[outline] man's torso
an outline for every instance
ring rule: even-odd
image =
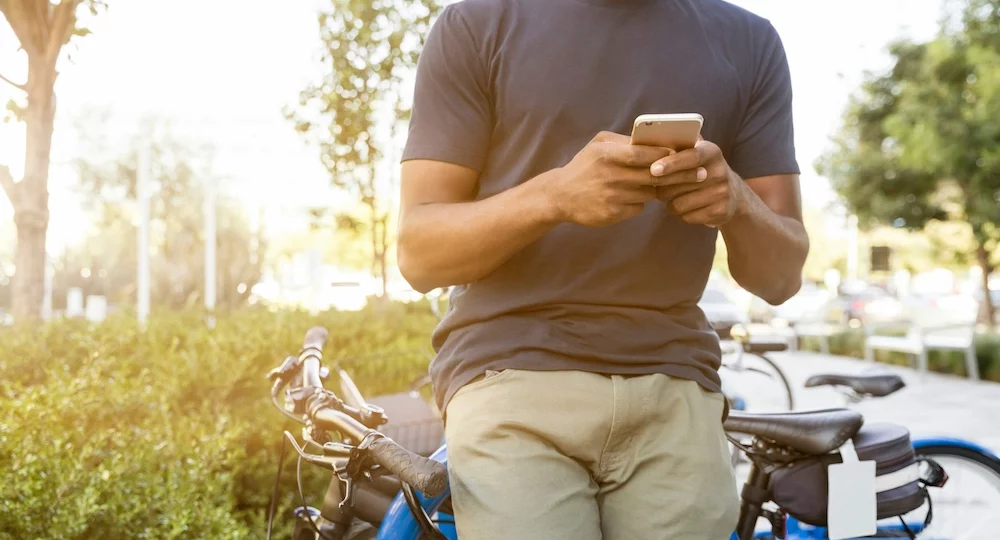
[[[480,178],[479,198],[489,197],[566,163],[602,129],[627,135],[637,114],[699,112],[705,119],[702,136],[728,151],[747,109],[754,70],[753,32],[765,28],[766,21],[719,0],[468,0],[454,6],[476,41],[477,54],[486,72],[493,117],[490,147]],[[718,390],[719,341],[696,304],[709,276],[718,232],[711,228],[686,224],[654,201],[637,217],[602,229],[562,223],[479,282],[456,288],[451,297],[451,309],[433,337],[438,356],[431,367],[441,407],[458,388],[484,371],[511,368],[552,370],[571,369],[620,374],[664,373],[697,381],[709,389]]]

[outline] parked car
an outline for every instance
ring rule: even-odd
[[[806,285],[794,296],[779,306],[772,306],[756,296],[751,302],[749,316],[752,322],[768,324],[782,322],[792,326],[801,322],[813,322],[825,320],[826,316],[825,308],[832,295],[826,290],[812,285]]]
[[[900,322],[906,318],[906,311],[902,302],[890,294],[886,290],[876,286],[868,286],[863,288],[847,290],[829,301],[825,309],[827,321],[848,326],[854,328],[869,324],[882,324]]]
[[[906,296],[902,301],[909,315],[919,310],[926,312],[933,312],[948,320],[954,320],[975,319],[980,309],[979,303],[973,295],[959,294],[929,294],[916,293]]]
[[[738,324],[747,324],[749,320],[747,313],[729,298],[720,288],[708,287],[704,292],[698,304],[705,314],[709,322],[719,335],[724,339],[729,337],[732,327]]]

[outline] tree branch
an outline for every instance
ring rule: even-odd
[[[77,7],[83,0],[61,0],[59,4],[55,7],[54,12],[49,29],[48,40],[45,51],[45,57],[48,64],[54,66],[62,47],[66,42],[75,25],[76,19],[75,15]]]
[[[1,80],[25,92],[29,91],[26,84],[21,84],[17,83],[6,77],[2,74],[0,74],[0,80]]]
[[[9,25],[18,39],[21,48],[31,57],[37,52],[36,44],[33,39],[33,24],[30,18],[26,16],[23,3],[19,2],[12,3],[8,0],[0,0],[0,11],[7,20]]]

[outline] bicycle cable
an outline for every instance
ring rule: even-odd
[[[268,514],[266,537],[267,540],[271,540],[273,524],[273,520],[276,508],[281,475],[282,470],[287,448],[287,439],[282,436],[282,443],[279,455],[279,459],[277,471],[271,497]]]
[[[308,509],[304,495],[302,484],[301,472],[302,456],[300,455],[297,461],[296,473],[298,490],[302,507],[306,514],[307,519],[314,532],[323,540],[334,540],[327,536],[320,530]]]

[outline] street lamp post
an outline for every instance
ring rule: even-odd
[[[859,240],[858,217],[854,214],[848,215],[848,240],[847,263],[847,271],[849,279],[856,280],[859,278]]]
[[[206,181],[204,207],[205,249],[204,253],[205,259],[204,269],[205,289],[205,307],[208,313],[208,324],[210,328],[215,325],[214,312],[216,300],[216,187],[215,180],[209,177]]]
[[[150,310],[150,180],[150,141],[140,145],[137,166],[137,198],[139,218],[138,237],[137,280],[137,318],[140,324],[144,326],[148,318]]]

